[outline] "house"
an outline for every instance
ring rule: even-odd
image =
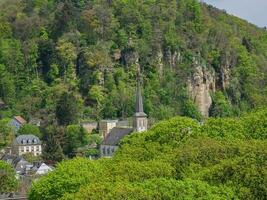
[[[42,175],[46,174],[54,169],[52,169],[52,168],[44,163],[42,163],[37,170],[35,174],[38,175]]]
[[[19,156],[18,156],[13,160],[13,164],[12,164],[17,174],[22,175],[27,173],[27,169],[30,169],[32,166],[32,164],[27,161],[23,158]]]
[[[134,127],[130,128],[126,126],[118,127],[119,122],[116,122],[116,127],[113,123],[114,127],[110,130],[110,133],[107,128],[106,130],[107,132],[102,143],[100,147],[101,157],[112,157],[115,152],[118,148],[119,143],[125,136],[129,135],[134,132],[136,132],[140,133],[147,130],[148,126],[148,123],[147,116],[144,112],[143,107],[143,101],[141,91],[140,83],[140,79],[137,80],[136,98],[135,113],[133,117],[133,126]],[[110,128],[112,127],[111,125]]]
[[[21,135],[14,139],[12,147],[12,154],[19,155],[19,156],[24,154],[32,152],[34,156],[36,156],[41,155],[42,151],[41,141],[40,140],[37,136],[33,135]]]
[[[16,133],[24,124],[25,124],[27,123],[25,119],[20,116],[15,116],[10,123],[10,124]]]

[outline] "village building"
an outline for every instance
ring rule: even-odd
[[[41,155],[42,151],[41,141],[40,140],[37,136],[33,135],[21,135],[14,139],[12,146],[12,154],[19,155],[19,156],[27,153],[31,153],[35,156]]]
[[[11,126],[14,130],[16,132],[25,124],[27,123],[25,119],[23,117],[19,116],[15,116],[10,123]]]
[[[133,117],[133,126],[131,127],[127,127],[127,123],[126,122],[126,126],[122,127],[118,126],[119,122],[117,121],[111,122],[109,126],[109,130],[106,125],[105,128],[105,132],[106,131],[104,135],[105,136],[100,148],[101,157],[112,157],[118,148],[118,145],[121,140],[122,139],[126,136],[132,134],[130,133],[136,132],[140,133],[146,131],[148,127],[148,123],[147,116],[144,112],[143,107],[143,100],[142,96],[140,83],[140,79],[137,80],[136,98],[135,113]]]
[[[36,171],[36,173],[34,174],[38,175],[42,175],[46,174],[51,171],[53,171],[53,169],[49,166],[44,163],[42,163]]]

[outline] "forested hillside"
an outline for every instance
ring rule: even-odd
[[[34,183],[29,193],[29,200],[54,200],[58,199],[65,200],[118,200],[122,199],[137,200],[181,200],[188,199],[227,200],[231,199],[250,200],[267,198],[267,124],[267,109],[244,115],[239,118],[209,118],[203,126],[195,120],[183,117],[177,117],[159,123],[146,132],[133,134],[122,141],[120,148],[112,159],[101,159],[93,162],[87,159],[78,158],[60,163],[54,171]]]
[[[266,106],[267,78],[267,32],[238,18],[230,16],[223,12],[194,0],[68,0],[0,0],[0,97],[7,107],[0,113],[2,118],[20,114],[28,120],[33,118],[42,119],[43,126],[54,124],[65,125],[74,124],[81,120],[108,118],[125,118],[133,115],[136,73],[137,65],[141,66],[145,100],[145,111],[151,118],[160,119],[169,118],[178,114],[201,119],[200,113],[205,116],[234,116],[259,106]]]

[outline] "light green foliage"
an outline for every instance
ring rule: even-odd
[[[190,137],[194,137],[197,136],[200,127],[197,121],[189,118],[181,117],[177,117],[166,121],[163,121],[159,123],[155,126],[150,129],[146,138],[148,140],[156,141],[162,144],[167,143],[174,144],[174,145],[181,142],[181,141],[185,140]]]
[[[245,138],[245,128],[243,125],[242,121],[238,118],[210,118],[206,120],[204,124],[201,128],[201,132],[206,135],[213,138],[230,138],[228,139],[241,138],[239,139]]]
[[[246,139],[246,131],[252,131],[242,123],[255,115],[253,121],[258,123],[258,131],[262,131],[266,123],[266,118],[261,119],[264,112],[260,111],[245,116],[239,119],[231,118],[220,119],[214,118],[208,120],[202,125],[192,119],[179,117],[161,122],[153,127],[147,132],[140,134],[133,134],[123,140],[120,144],[120,148],[112,159],[102,159],[95,161],[91,161],[79,158],[61,163],[54,172],[36,182],[30,190],[29,199],[110,199],[235,199],[264,199],[267,193],[266,182],[266,158],[267,154],[266,145],[266,140],[252,140]]]
[[[63,39],[60,39],[58,42],[56,49],[58,52],[62,65],[62,71],[61,69],[65,81],[71,81],[75,80],[76,76],[75,69],[75,65],[74,63],[77,57],[77,54],[75,46],[70,42]]]
[[[11,120],[9,119],[4,119],[0,120],[0,148],[1,150],[4,146],[5,147],[12,142],[13,136],[12,130],[9,124]]]
[[[247,114],[245,114],[242,118],[242,122],[245,128],[245,134],[248,138],[253,139],[267,139],[267,110],[265,109],[260,109],[262,110],[255,111],[251,113]]]
[[[225,199],[233,198],[233,193],[230,188],[224,187],[216,187],[208,185],[204,182],[191,180],[190,179],[183,181],[172,180],[164,179],[151,179],[153,180],[146,181],[142,183],[132,183],[116,182],[115,185],[109,182],[103,183],[102,184],[96,183],[86,187],[81,188],[77,194],[66,194],[60,199],[64,200],[68,200],[75,199],[79,200],[88,199],[95,200],[100,199],[104,200],[117,199],[142,200],[146,199],[147,200],[161,199],[168,200],[196,199],[201,196],[205,196],[205,199],[216,199],[221,200]]]
[[[11,165],[7,163],[4,161],[0,161],[0,193],[5,193],[12,192],[16,191],[16,190],[18,186],[18,182],[15,176],[16,175],[14,170]]]
[[[27,135],[32,134],[40,138],[41,137],[41,133],[38,126],[29,124],[26,124],[24,125],[19,129],[18,134],[21,135]]]
[[[230,104],[222,92],[216,92],[213,98],[213,103],[210,109],[210,112],[211,116],[216,117],[228,117],[232,115],[232,109]]]
[[[58,165],[55,171],[55,173],[51,173],[46,176],[40,181],[33,183],[32,189],[29,195],[29,199],[41,200],[56,199],[60,197],[67,192],[74,192],[78,191],[79,187],[84,184],[97,181],[97,176],[101,176],[105,171],[100,167],[100,163],[96,163],[85,159],[75,159],[75,160],[63,162]]]

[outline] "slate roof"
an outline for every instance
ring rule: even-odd
[[[39,138],[37,136],[33,135],[22,135],[18,136],[14,141],[13,144],[16,145],[30,145],[32,144],[37,145],[41,144],[41,142]]]
[[[1,160],[8,162],[10,164],[14,163],[12,162],[19,156],[14,155],[6,154],[2,156]]]
[[[108,135],[104,140],[102,144],[104,145],[117,146],[120,140],[124,137],[128,135],[133,132],[133,129],[131,128],[124,128],[116,127],[112,129],[111,129],[110,133]]]
[[[16,116],[13,118],[17,121],[21,124],[27,123],[26,122],[26,120],[20,116]]]
[[[5,155],[0,159],[7,162],[13,166],[15,169],[17,166],[17,165],[19,162],[28,164],[28,163],[24,158],[20,157],[22,156],[12,155],[7,154]]]

